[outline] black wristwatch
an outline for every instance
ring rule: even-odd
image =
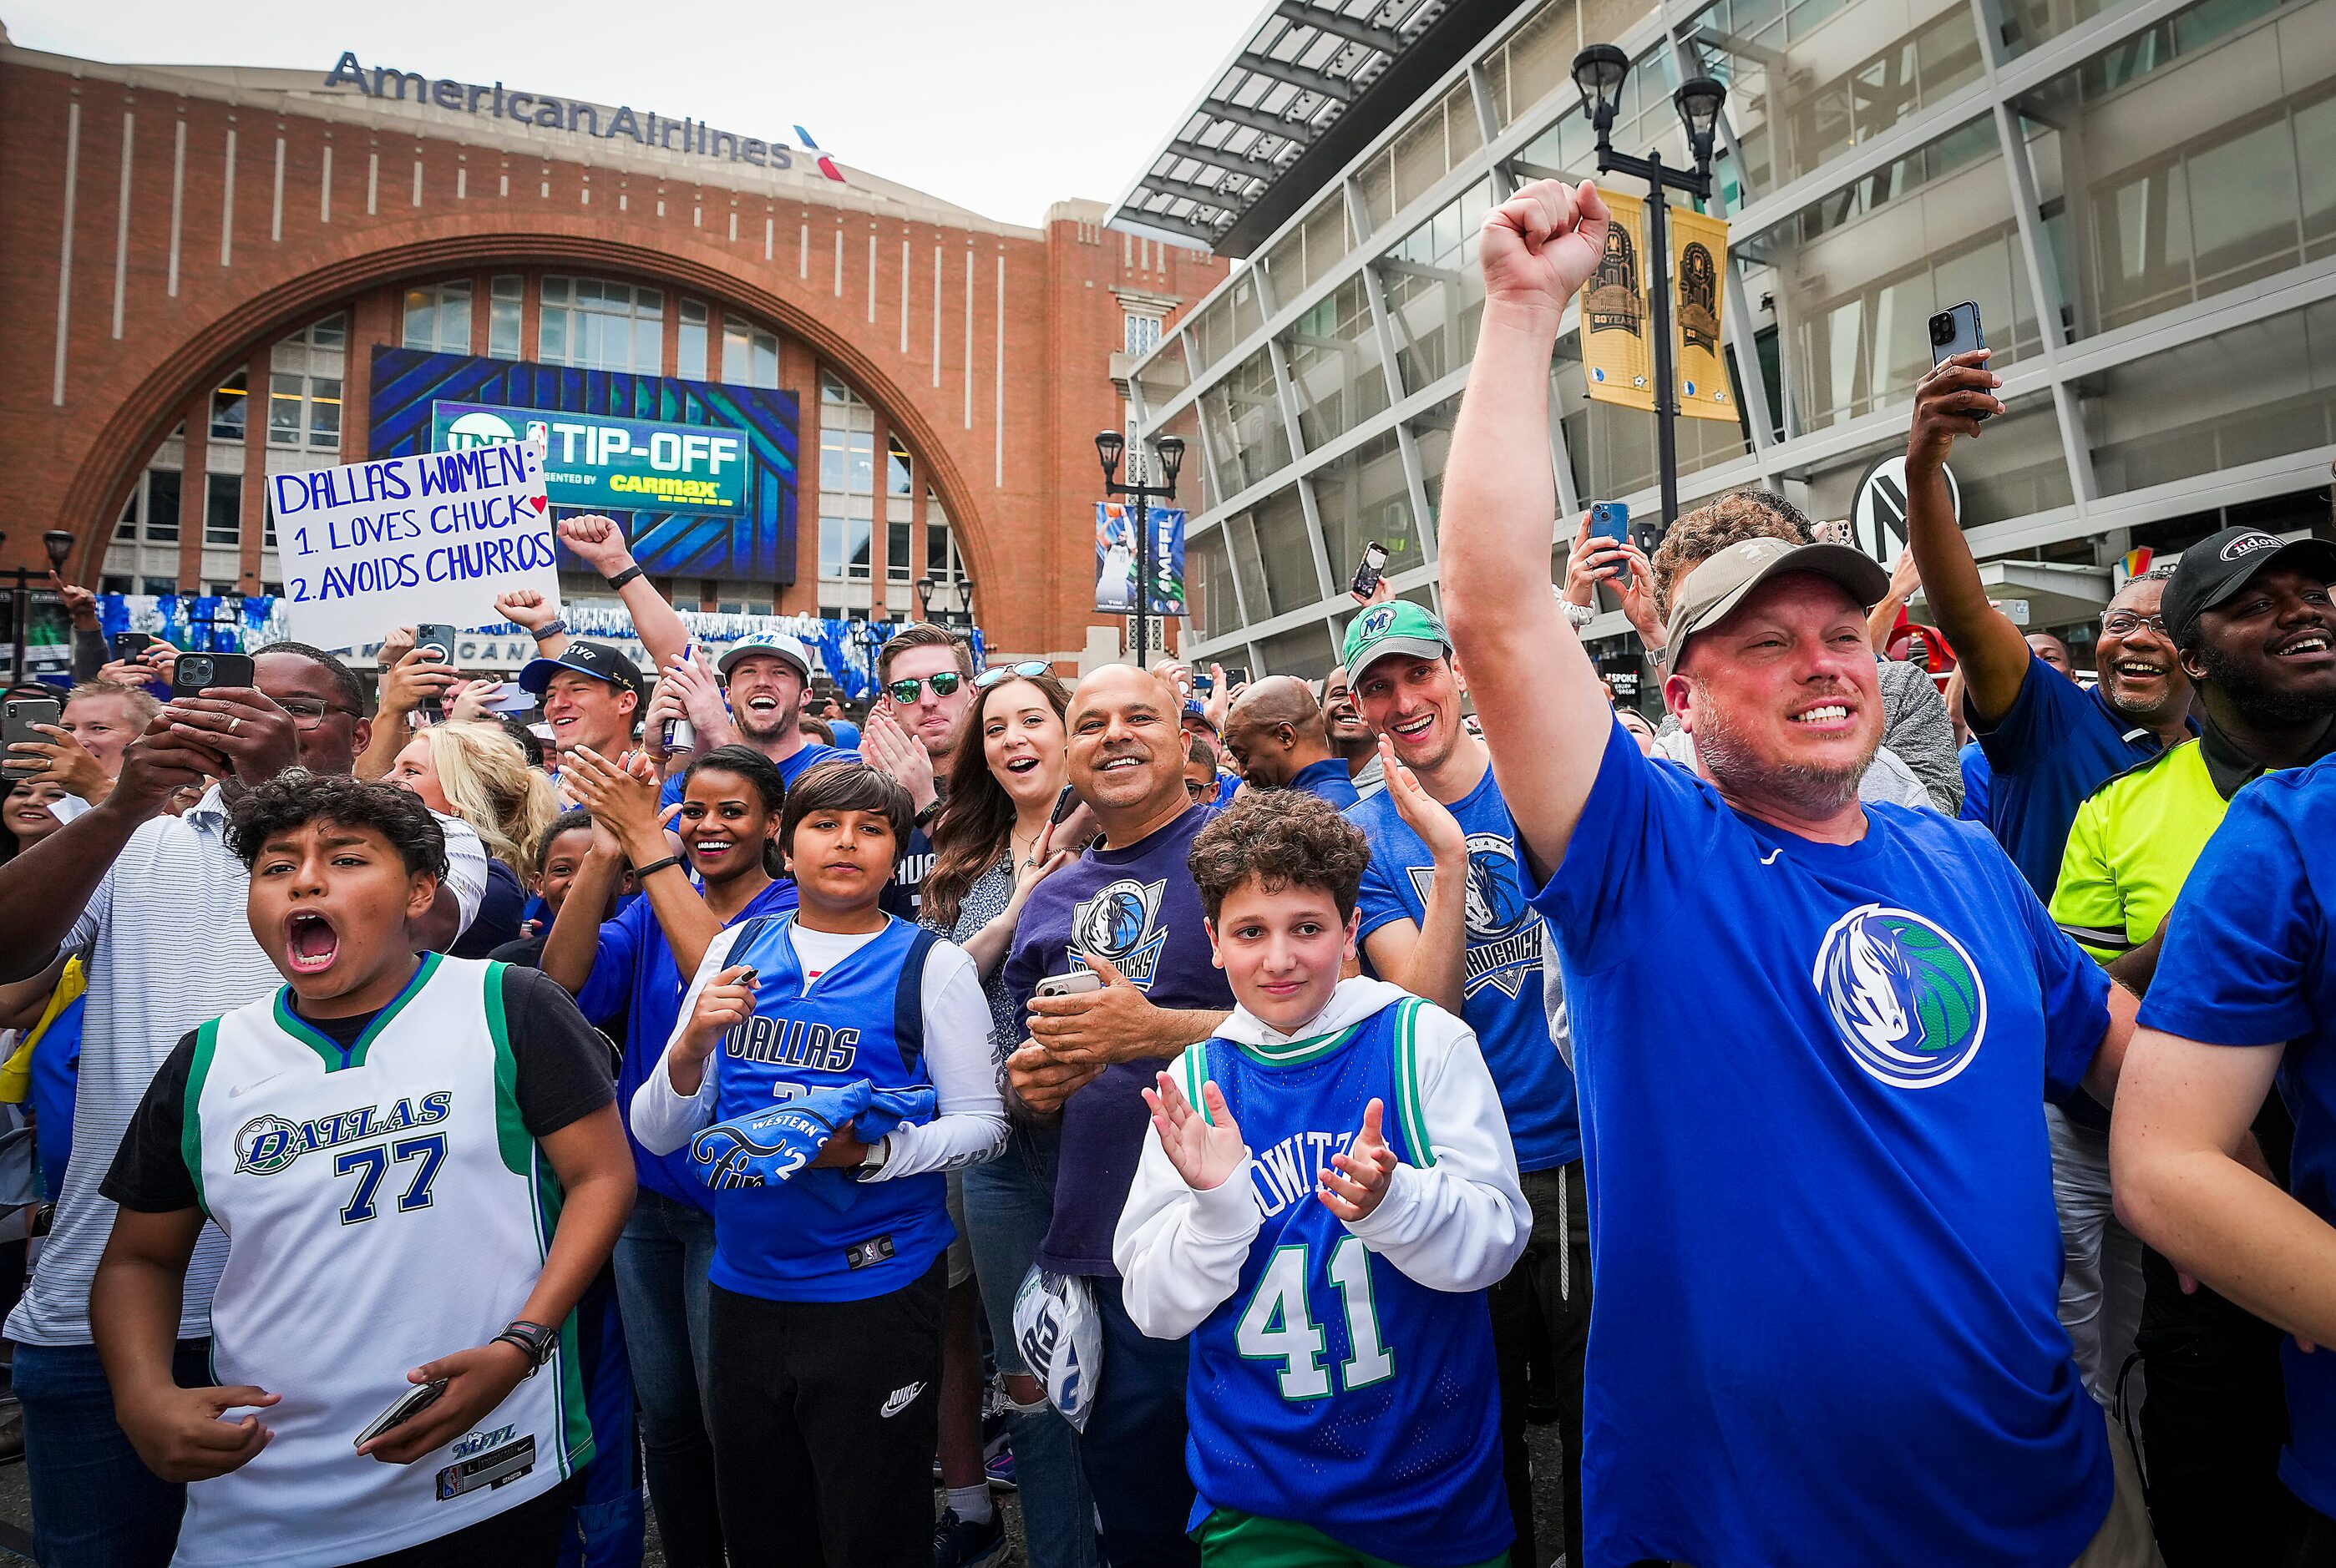
[[[631,581],[645,575],[642,567],[636,563],[610,577],[604,578],[608,588],[614,591],[619,590]]]
[[[531,1377],[550,1359],[558,1346],[558,1329],[525,1320],[515,1320],[489,1342],[508,1342],[521,1350],[530,1361],[525,1377]]]
[[[943,801],[937,796],[934,800],[916,814],[913,819],[913,826],[920,828],[927,828],[935,820],[942,808]]]

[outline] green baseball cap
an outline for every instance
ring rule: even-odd
[[[1441,619],[1424,606],[1398,598],[1370,606],[1356,617],[1348,630],[1341,656],[1350,682],[1359,682],[1366,668],[1381,657],[1400,653],[1426,660],[1447,656],[1453,648]]]

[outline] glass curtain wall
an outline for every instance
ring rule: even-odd
[[[1737,406],[1763,409],[1758,426],[1681,418],[1677,425],[1683,505],[1747,484],[1779,489],[1820,518],[1843,516],[1872,463],[1902,449],[1913,384],[1929,365],[1928,316],[1965,299],[1977,303],[2010,410],[1954,458],[1968,527],[1981,555],[2033,557],[2107,570],[2130,545],[2200,537],[2220,516],[2329,524],[2329,464],[2336,450],[2336,0],[2204,0],[2160,15],[2127,0],[1725,0],[1658,9],[1641,0],[1554,0],[1521,7],[1181,322],[1135,369],[1143,430],[1185,435],[1202,481],[1188,547],[1192,654],[1303,670],[1352,612],[1342,585],[1366,539],[1387,545],[1398,593],[1430,596],[1444,456],[1483,305],[1474,237],[1486,210],[1526,179],[1591,172],[1594,142],[1568,71],[1584,44],[1618,43],[1633,59],[1613,138],[1618,148],[1688,160],[1670,93],[1698,71],[1729,86],[1712,205],[1732,222],[1726,336]],[[1584,398],[1578,334],[1567,332],[1554,360],[1552,453],[1565,502],[1621,498],[1640,515],[1657,508],[1653,420]],[[1552,519],[1560,555],[1575,519]]]

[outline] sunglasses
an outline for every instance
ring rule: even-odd
[[[929,684],[934,695],[944,698],[955,694],[960,686],[962,677],[955,671],[943,671],[926,677],[910,677],[891,681],[885,687],[886,692],[895,703],[905,705],[918,702],[922,688]]]
[[[985,690],[1008,678],[1032,679],[1053,673],[1051,665],[1043,662],[1030,661],[1006,666],[992,667],[975,677],[974,685],[976,690]]]

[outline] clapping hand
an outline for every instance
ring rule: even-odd
[[[1144,1089],[1144,1099],[1151,1111],[1153,1125],[1171,1162],[1188,1186],[1198,1192],[1217,1188],[1238,1169],[1247,1155],[1246,1144],[1218,1085],[1211,1079],[1201,1088],[1206,1116],[1192,1107],[1167,1071],[1156,1074],[1156,1088]]]
[[[1449,808],[1428,794],[1411,769],[1397,760],[1391,740],[1382,733],[1377,741],[1386,788],[1401,818],[1430,850],[1433,862],[1438,866],[1465,866],[1468,857],[1467,836]]]
[[[1319,1172],[1317,1195],[1325,1207],[1344,1223],[1351,1224],[1369,1216],[1385,1198],[1397,1159],[1382,1137],[1384,1103],[1376,1097],[1367,1103],[1360,1129],[1351,1139],[1346,1151],[1332,1157],[1331,1165]]]
[[[645,753],[631,753],[621,762],[609,760],[589,747],[579,746],[567,758],[562,775],[579,802],[591,812],[596,825],[605,822],[637,866],[663,857],[667,851],[663,835],[665,823],[679,807],[659,810],[660,788],[656,767]]]
[[[933,764],[921,739],[906,731],[887,707],[872,711],[862,731],[861,756],[868,764],[891,776],[906,791],[920,812],[938,798]]]

